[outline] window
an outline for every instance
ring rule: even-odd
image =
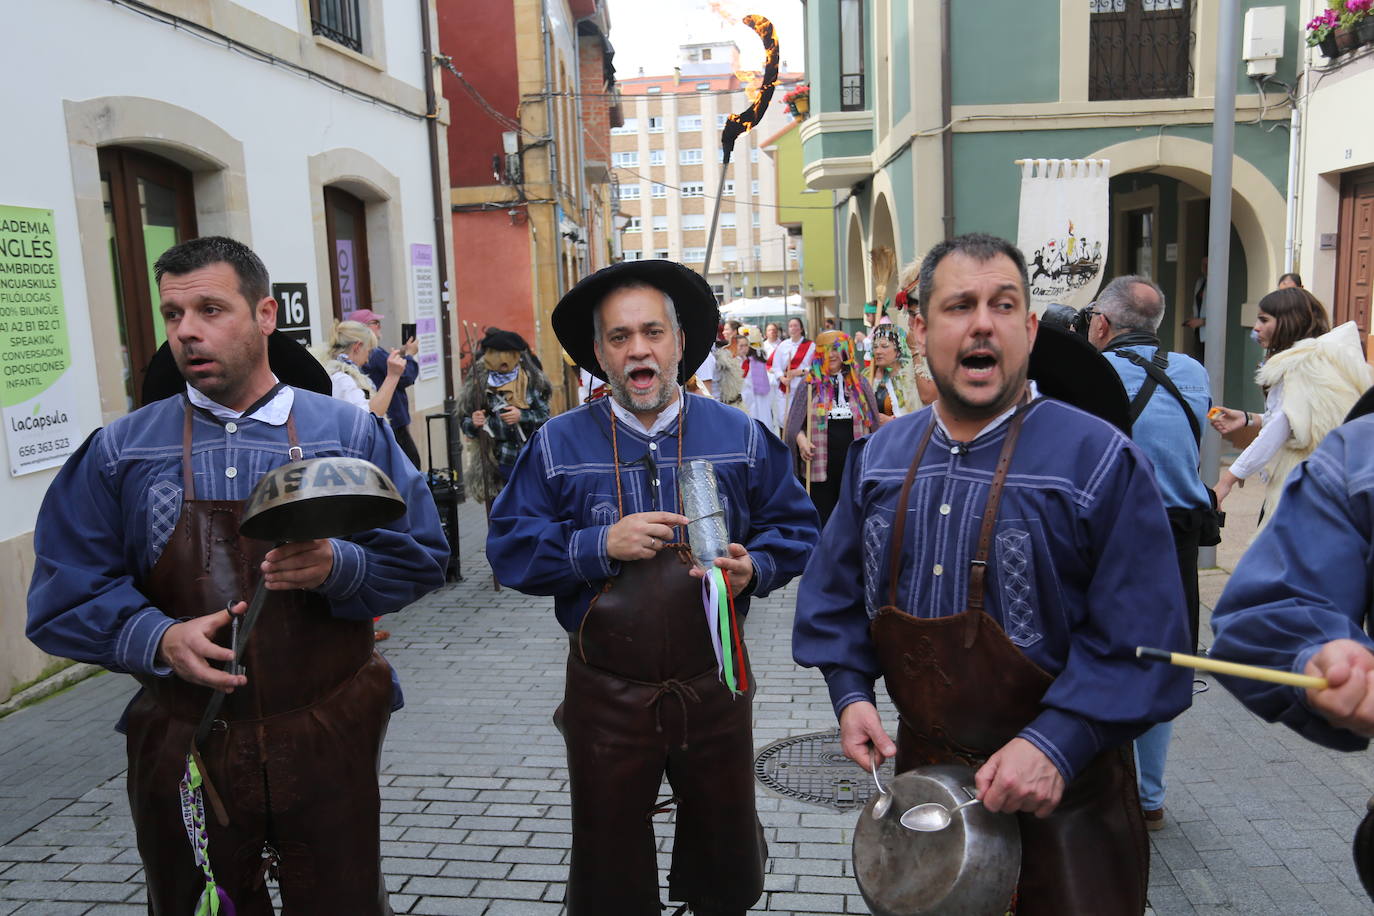
[[[649,150],[649,166],[663,166],[665,163],[665,151],[661,149]]]
[[[630,200],[638,200],[641,196],[641,189],[639,184],[626,184],[619,187],[619,195],[618,199],[623,201]]]
[[[701,164],[703,161],[703,151],[699,148],[688,148],[679,150],[679,165]]]
[[[332,285],[334,294],[334,315],[337,321],[343,319],[353,310],[371,308],[368,251],[364,202],[358,198],[336,187],[326,187],[323,191]]]
[[[698,91],[708,91],[711,87],[709,82],[701,82],[695,85]],[[703,51],[703,60],[709,60],[710,58],[709,51]]]
[[[313,34],[319,35],[361,53],[363,50],[361,20],[359,5],[360,0],[310,0],[310,8]]]
[[[702,262],[705,258],[705,247],[694,247],[692,248],[684,248],[682,257],[684,262]]]
[[[735,182],[732,180],[727,180],[724,185],[722,196],[730,197],[735,195]]]
[[[720,249],[720,259],[721,263],[732,263],[737,261],[737,252],[735,246],[722,246]]]
[[[1090,0],[1088,93],[1091,101],[1185,97],[1191,94],[1191,4],[1186,0]]]
[[[683,214],[682,219],[681,227],[684,231],[693,230],[704,230],[706,227],[706,215],[702,213],[694,214]]]
[[[750,154],[749,158],[751,163],[757,163],[759,160],[759,149],[756,147],[750,149]]]
[[[658,94],[662,92],[661,87],[655,86],[650,86],[645,90],[646,94]]]
[[[719,219],[719,226],[723,229],[732,229],[736,227],[736,214],[733,212],[721,212]]]
[[[623,260],[628,261],[633,261],[642,259],[642,251],[638,249],[623,249]]]
[[[165,338],[158,291],[152,280],[152,265],[170,246],[198,236],[191,173],[173,163],[132,149],[105,147],[97,151],[115,288],[120,341],[127,359],[125,376],[127,405],[131,410],[141,405],[141,392],[145,368]]]
[[[862,0],[839,0],[841,111],[863,110],[865,106],[863,55],[864,49]]]
[[[751,225],[756,228],[760,226],[760,214],[758,210],[751,211]]]
[[[728,115],[726,114],[718,114],[716,118],[716,129],[718,130],[724,128]]]
[[[664,129],[664,118],[660,116],[648,117],[648,131],[651,133],[662,133]]]
[[[753,257],[756,263],[760,262],[762,257],[762,247],[759,245],[754,245],[753,248]]]
[[[751,188],[750,190],[751,196],[758,196],[760,192],[760,183],[758,179],[751,180]]]
[[[653,231],[668,231],[668,217],[665,215],[654,215],[652,218],[652,227]]]
[[[630,217],[628,222],[623,231],[626,232],[641,232],[642,228],[642,223],[641,218],[636,216],[637,217]]]
[[[703,61],[712,60],[712,50],[709,48],[702,48],[700,54],[700,59]]]
[[[637,118],[625,118],[622,126],[611,129],[611,135],[623,135],[634,134],[638,132],[639,123]]]
[[[655,258],[662,260],[668,258],[670,253],[668,249],[659,249],[655,251]]]
[[[630,168],[637,167],[639,163],[638,151],[612,152],[612,166],[622,168]]]
[[[656,198],[665,198],[667,195],[667,188],[662,184],[656,182],[652,184],[651,191],[651,197]]]
[[[794,248],[788,247],[787,252],[788,260],[789,264],[794,265],[798,264],[798,251]]]
[[[683,115],[678,117],[678,131],[690,131],[701,130],[702,126],[702,119],[700,115]]]
[[[697,197],[702,197],[704,194],[704,184],[701,182],[691,182],[682,184],[681,191],[682,198]]]

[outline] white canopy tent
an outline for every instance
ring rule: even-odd
[[[786,304],[782,297],[741,298],[727,303],[721,307],[722,318],[756,318],[777,317],[794,314],[800,317],[803,313],[804,305],[802,297],[796,292],[787,297]]]

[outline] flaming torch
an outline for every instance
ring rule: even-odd
[[[772,23],[765,17],[751,14],[744,17],[742,22],[758,34],[764,46],[765,62],[760,88],[748,107],[739,113],[730,115],[721,132],[721,146],[723,154],[718,187],[709,231],[705,257],[705,271],[709,273],[726,178],[734,146],[739,135],[746,132],[759,123],[770,102],[776,86],[780,57]]]

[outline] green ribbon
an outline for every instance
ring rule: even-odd
[[[738,692],[737,682],[734,670],[732,637],[730,627],[730,620],[728,588],[721,567],[711,566],[709,571],[716,588],[717,594],[722,666],[722,674],[727,687],[733,694]]]

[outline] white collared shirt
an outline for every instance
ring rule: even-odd
[[[684,396],[681,386],[677,386],[677,398],[662,410],[651,425],[646,427],[639,417],[625,408],[615,400],[614,396],[609,397],[612,413],[619,420],[634,429],[644,431],[647,436],[652,439],[663,433],[674,419],[679,415]]]
[[[276,426],[285,424],[294,403],[294,389],[288,385],[281,388],[273,398],[253,412],[248,418]],[[243,414],[212,400],[189,383],[186,390],[189,401],[193,406],[204,409],[222,421],[245,419]],[[273,375],[273,385],[277,384],[278,379]]]

